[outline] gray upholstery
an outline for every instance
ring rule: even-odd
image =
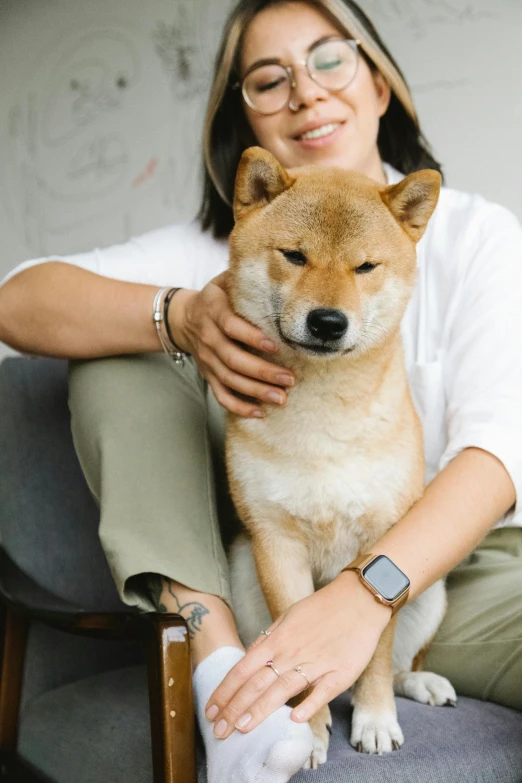
[[[428,707],[403,699],[397,699],[400,720],[407,741],[400,751],[378,757],[355,753],[347,741],[350,712],[346,695],[333,701],[333,735],[328,762],[316,772],[301,772],[292,778],[293,783],[345,783],[350,780],[356,783],[522,783],[522,714],[492,704],[461,698],[457,709]],[[33,702],[24,713],[20,737],[20,751],[23,758],[37,766],[56,783],[129,783],[152,783],[146,674],[143,667],[130,667],[90,677],[49,692]],[[199,745],[198,783],[207,783],[203,756]]]
[[[0,538],[10,558],[42,587],[57,596],[87,609],[110,610],[122,607],[97,535],[99,514],[85,481],[72,444],[67,397],[67,361],[45,359],[8,358],[0,364]]]
[[[135,640],[125,641],[103,640],[73,635],[34,621],[30,629],[26,654],[25,671],[22,693],[22,712],[35,700],[46,692],[102,672],[130,665],[145,664],[146,654],[143,642]]]

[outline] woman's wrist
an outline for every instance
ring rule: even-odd
[[[384,604],[380,603],[364,585],[359,578],[356,572],[352,571],[344,571],[339,574],[334,581],[339,584],[342,593],[351,604],[356,602],[361,611],[364,616],[368,614],[374,616],[376,622],[382,624],[383,630],[390,620],[392,615],[392,609]]]
[[[191,353],[191,346],[186,333],[187,313],[190,303],[199,292],[195,290],[180,288],[175,294],[169,307],[168,312],[169,326],[173,337],[177,346],[184,352]]]

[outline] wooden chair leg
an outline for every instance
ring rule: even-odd
[[[2,627],[0,689],[0,750],[8,754],[14,754],[16,751],[20,705],[27,638],[29,626],[28,620],[4,608],[2,612],[1,623]]]
[[[150,710],[152,739],[154,783],[197,783],[195,755],[195,721],[193,700],[189,634],[185,621],[181,616],[172,614],[151,615],[152,624],[148,663]]]

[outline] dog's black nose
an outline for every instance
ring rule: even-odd
[[[348,327],[348,319],[342,311],[334,309],[318,308],[311,311],[307,317],[307,325],[310,332],[313,336],[324,341],[332,341],[340,339],[345,333]]]

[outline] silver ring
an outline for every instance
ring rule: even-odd
[[[271,631],[264,630],[260,632],[260,636],[261,635],[269,636],[271,633]]]
[[[299,110],[299,107],[297,107],[293,106],[292,101],[292,99],[291,98],[288,104],[290,109],[290,110],[295,112]]]
[[[274,664],[273,660],[270,660],[264,665],[271,668],[276,674],[279,678],[280,674],[279,671],[277,669],[274,665]]]
[[[296,665],[294,668],[296,672],[300,673],[305,679],[307,683],[307,685],[309,688],[311,684],[306,675],[302,670],[301,666],[300,665]]]

